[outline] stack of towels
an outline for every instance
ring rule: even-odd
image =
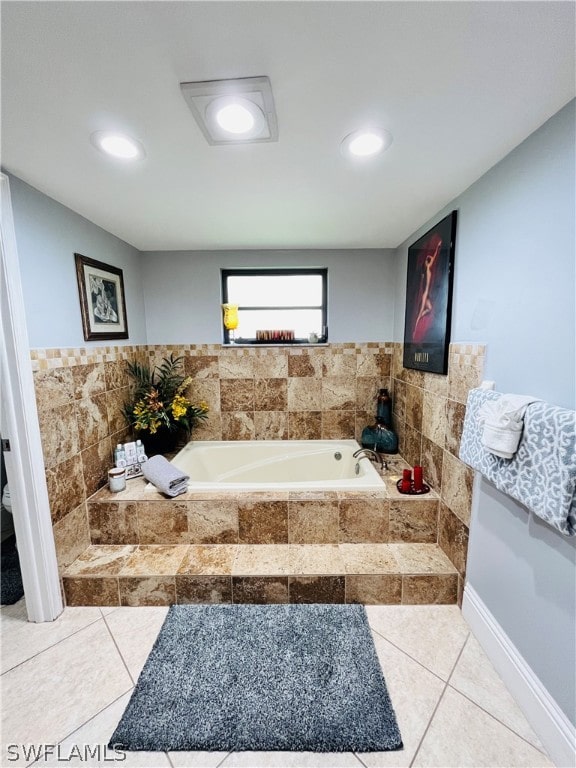
[[[518,450],[524,427],[524,418],[527,407],[532,403],[540,400],[535,397],[511,394],[507,394],[494,401],[487,401],[481,409],[481,414],[484,418],[484,424],[482,438],[482,442],[485,448],[491,453],[502,458],[511,459]]]
[[[566,536],[576,536],[576,413],[538,400],[534,397],[499,393],[478,387],[469,391],[459,454],[461,460],[479,472],[499,490],[515,499]]]
[[[172,464],[163,456],[158,455],[152,457],[146,462],[142,464],[142,470],[145,478],[154,485],[163,493],[171,497],[175,497],[187,491],[188,487],[189,476],[184,473]]]

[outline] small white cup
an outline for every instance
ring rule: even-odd
[[[126,487],[126,472],[124,468],[119,467],[110,469],[108,473],[108,480],[109,490],[112,492],[118,492],[123,491]]]

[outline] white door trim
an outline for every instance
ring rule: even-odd
[[[2,337],[0,368],[1,405],[0,414],[0,429],[3,439],[9,439],[11,450],[4,454],[11,495],[13,516],[29,621],[35,622],[50,621],[56,618],[63,609],[42,450],[31,363],[19,264],[8,177],[0,173],[1,212],[0,229],[1,271],[0,288],[0,317]]]

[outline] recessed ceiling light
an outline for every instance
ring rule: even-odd
[[[220,107],[216,113],[216,119],[221,128],[231,133],[242,134],[250,131],[254,126],[254,118],[249,109],[238,103],[230,103]]]
[[[143,145],[136,140],[124,134],[107,131],[99,131],[92,133],[90,138],[93,145],[103,153],[118,159],[128,160],[137,159],[142,159],[145,155],[145,151]]]
[[[226,96],[214,99],[206,106],[205,117],[206,123],[214,135],[220,135],[224,138],[233,138],[247,139],[261,136],[266,130],[266,120],[261,108],[254,101],[244,98]],[[231,137],[224,134],[232,134]]]
[[[207,141],[210,145],[233,144],[278,141],[278,130],[273,98],[269,77],[258,77],[186,83],[180,83],[182,94]]]
[[[387,130],[379,128],[371,128],[369,129],[356,131],[346,136],[341,145],[341,149],[344,154],[359,158],[366,158],[375,156],[388,148],[393,141],[393,137]]]

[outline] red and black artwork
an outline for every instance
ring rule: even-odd
[[[443,374],[447,374],[448,362],[448,348],[450,337],[452,293],[457,212],[453,211],[408,248],[407,283],[403,367]]]

